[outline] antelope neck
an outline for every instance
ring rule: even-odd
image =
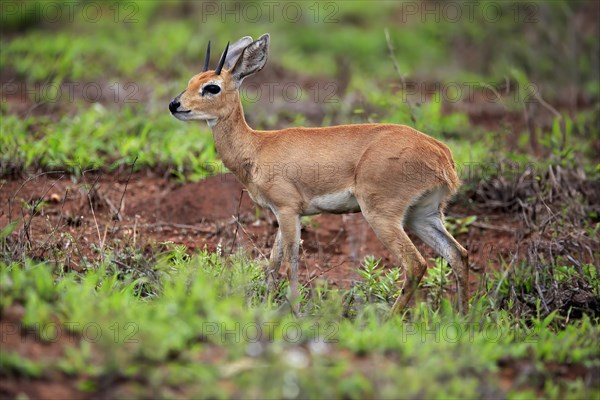
[[[255,163],[256,153],[256,133],[247,125],[239,97],[232,112],[226,117],[219,118],[212,127],[213,136],[216,149],[221,159],[226,167],[237,175],[244,166]]]

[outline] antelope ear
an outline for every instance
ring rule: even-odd
[[[253,42],[253,38],[249,36],[245,36],[240,39],[231,45],[230,45],[226,59],[224,65],[225,69],[230,70],[234,66],[242,52],[245,48]]]
[[[244,48],[231,72],[237,87],[239,87],[244,78],[261,70],[265,65],[267,60],[269,43],[270,38],[269,34],[263,34],[261,37]]]

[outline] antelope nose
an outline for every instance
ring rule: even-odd
[[[169,109],[171,113],[175,113],[179,107],[180,106],[180,102],[178,100],[174,99],[169,104]]]

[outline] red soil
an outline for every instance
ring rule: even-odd
[[[277,223],[270,211],[257,208],[237,180],[230,174],[211,177],[197,183],[180,184],[148,172],[133,173],[122,172],[112,174],[88,173],[79,178],[53,173],[32,178],[4,181],[0,193],[0,227],[18,218],[19,222],[10,239],[28,244],[28,256],[56,260],[64,265],[66,269],[83,270],[83,258],[98,258],[98,252],[93,249],[105,246],[120,246],[113,241],[144,247],[166,242],[186,245],[190,251],[206,248],[213,252],[219,245],[225,254],[236,252],[241,246],[252,258],[267,259],[277,228]],[[355,270],[366,255],[375,255],[387,266],[397,265],[360,214],[346,215],[318,215],[307,221],[302,230],[302,253],[301,277],[306,282],[320,275],[337,287],[350,287],[358,277]],[[497,266],[500,256],[507,258],[516,250],[519,222],[512,217],[491,214],[478,216],[478,222],[465,234],[457,235],[457,239],[469,250],[472,270],[480,271],[489,265]],[[459,216],[477,214],[466,205],[459,202],[450,206],[447,214]],[[414,239],[425,258],[436,256],[431,249]],[[113,218],[120,207],[121,220]],[[37,212],[32,216],[32,207],[38,203]]]

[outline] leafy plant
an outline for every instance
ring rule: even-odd
[[[421,286],[428,289],[428,294],[433,300],[434,306],[440,304],[445,294],[445,286],[451,277],[452,269],[446,260],[438,256],[437,258],[433,259],[434,265],[428,269],[421,282]]]
[[[396,297],[399,292],[399,287],[403,283],[399,282],[400,276],[400,270],[397,268],[393,268],[386,271],[383,265],[380,265],[381,260],[377,260],[372,256],[367,256],[364,260],[360,267],[357,271],[364,280],[358,284],[357,288],[359,293],[369,302],[379,301],[389,303]]]
[[[445,220],[445,224],[446,228],[451,235],[454,236],[462,234],[468,233],[469,229],[469,226],[473,224],[477,220],[477,216],[471,215],[472,216],[467,216],[463,218],[459,218],[448,216],[446,216]]]

